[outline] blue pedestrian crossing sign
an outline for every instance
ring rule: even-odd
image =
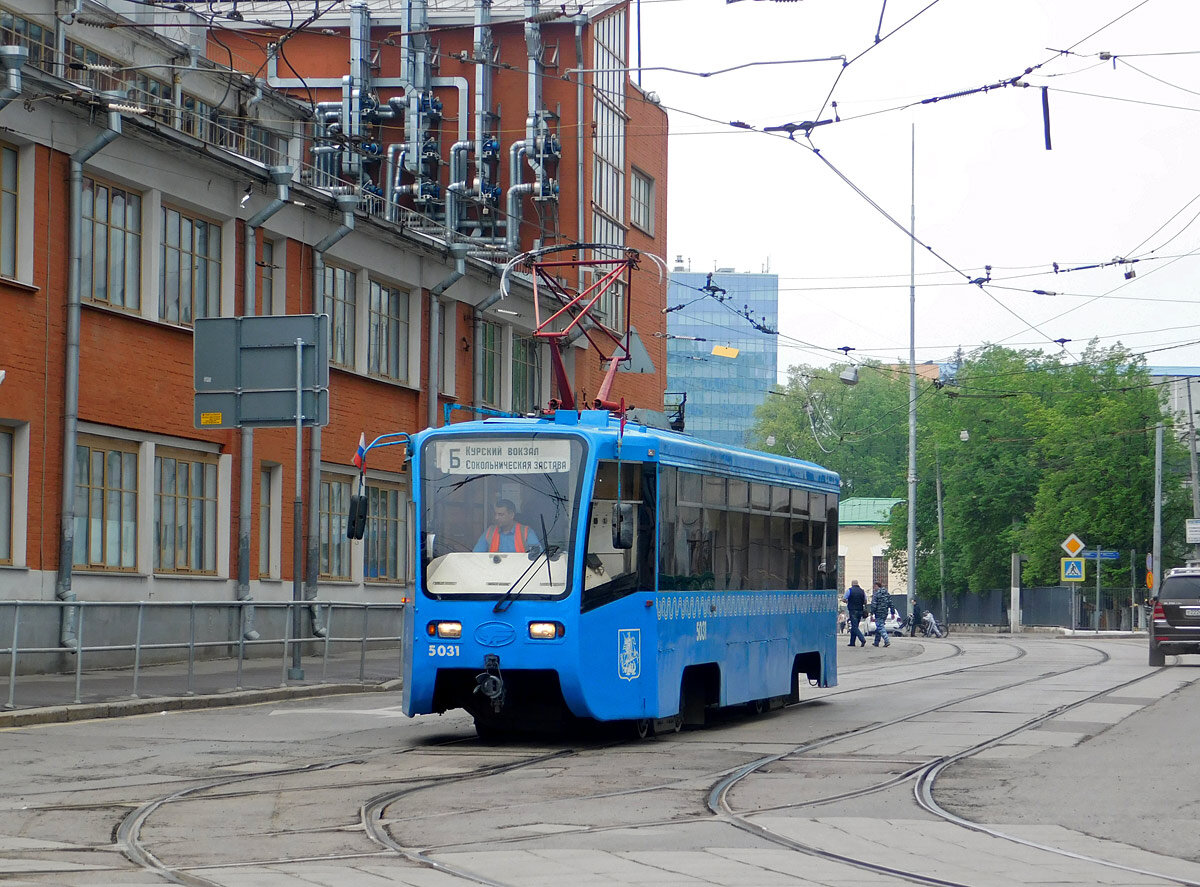
[[[1079,582],[1083,581],[1085,576],[1084,567],[1084,558],[1065,557],[1060,559],[1060,581],[1065,582]]]

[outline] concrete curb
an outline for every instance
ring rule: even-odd
[[[104,702],[36,707],[5,712],[0,712],[0,729],[105,718],[114,718],[170,711],[191,710],[239,706],[304,698],[379,692],[391,692],[401,688],[402,683],[398,678],[376,684],[330,684],[290,686],[266,689],[247,690],[205,695],[158,697],[115,700]]]

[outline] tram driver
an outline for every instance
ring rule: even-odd
[[[527,552],[541,545],[536,533],[529,527],[516,521],[516,507],[511,500],[502,498],[496,500],[493,511],[493,523],[482,533],[473,550],[477,552]]]

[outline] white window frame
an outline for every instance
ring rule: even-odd
[[[12,274],[0,274],[0,278],[33,287],[34,247],[34,226],[31,221],[35,218],[36,164],[35,145],[3,141],[0,146],[16,153],[16,192],[13,240],[14,256],[14,269]]]
[[[0,567],[23,568],[27,566],[28,493],[29,489],[29,444],[30,436],[28,423],[10,424],[0,422],[0,433],[11,437],[11,488],[8,502],[0,501],[0,508],[8,508],[10,557],[0,562]]]
[[[369,509],[363,546],[353,546],[361,551],[361,563],[355,563],[355,577],[361,576],[367,586],[387,585],[392,586],[407,585],[409,581],[411,555],[408,540],[410,514],[409,503],[411,499],[407,479],[403,477],[368,475],[366,479],[368,502],[372,502],[371,490],[393,492],[397,494],[397,518],[398,528],[395,540],[399,547],[397,576],[380,578],[367,576],[368,554],[372,539],[372,524],[380,519]]]
[[[260,493],[257,518],[259,522],[259,580],[278,580],[282,579],[282,465],[263,461],[260,465],[259,477]],[[268,488],[267,492],[269,513],[265,536],[267,547],[267,573],[262,573],[262,546],[263,540],[261,486],[263,474],[267,476]]]
[[[630,194],[630,221],[632,225],[640,229],[650,236],[654,236],[655,196],[655,180],[635,167],[631,171]],[[644,200],[640,199],[642,190],[644,193]]]
[[[191,504],[195,499],[203,503],[200,525],[201,540],[200,565],[195,563],[178,566],[178,555],[172,564],[161,563],[158,558],[161,553],[161,515],[154,522],[152,533],[153,545],[151,566],[156,575],[188,576],[203,576],[214,577],[218,575],[220,548],[219,543],[221,502],[219,459],[213,454],[193,450],[161,447],[153,454],[154,482],[149,493],[152,508],[156,510],[162,500],[168,497],[173,504],[182,497],[187,504],[186,516],[191,529],[192,510]],[[189,465],[189,477],[194,473],[196,464],[204,465],[204,478],[211,478],[212,496],[204,489],[199,496],[193,496],[190,489],[183,494],[160,491],[160,466],[165,459],[173,460],[177,477],[180,463]],[[210,569],[204,563],[205,540],[211,545],[213,562]],[[207,505],[212,502],[211,527]],[[185,544],[191,546],[190,532]]]

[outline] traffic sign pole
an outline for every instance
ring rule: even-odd
[[[1099,620],[1101,601],[1101,570],[1102,558],[1101,560],[1102,549],[1097,545],[1096,554],[1096,588],[1095,609],[1093,615],[1093,630],[1098,633],[1099,627]]]

